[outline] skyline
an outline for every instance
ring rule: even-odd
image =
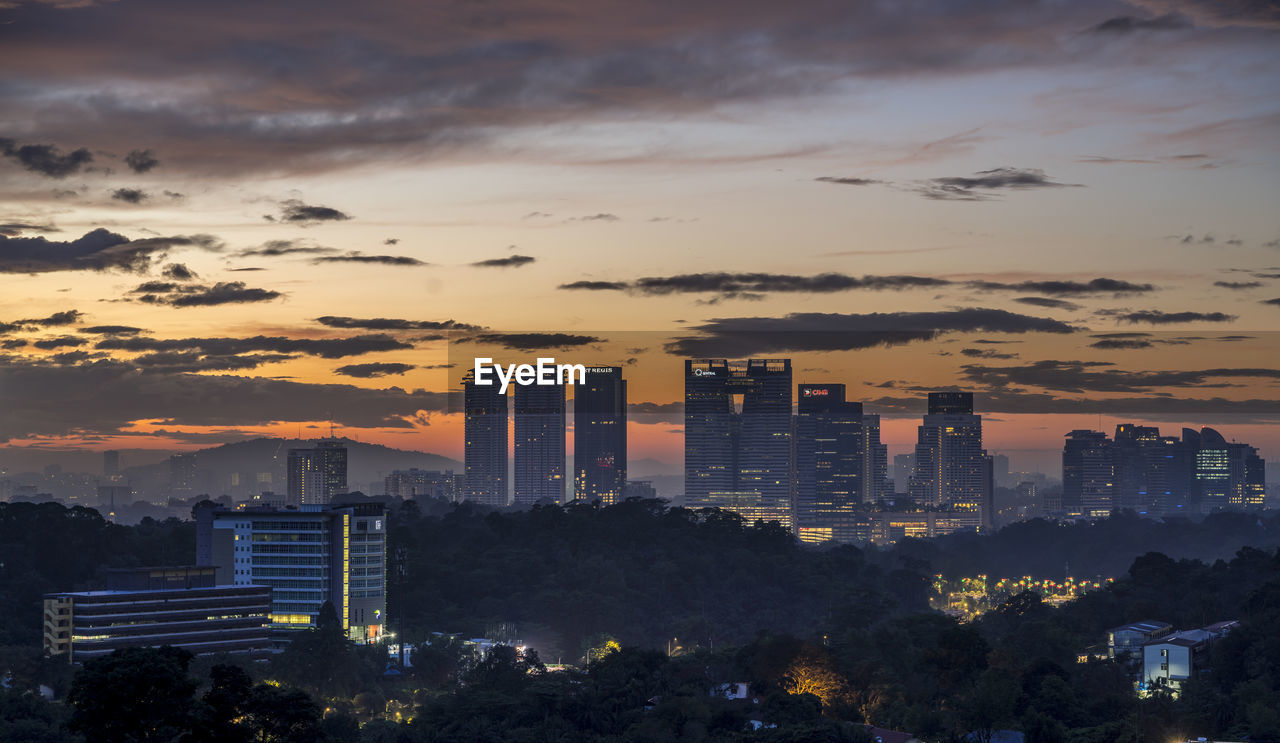
[[[447,413],[459,352],[490,346],[510,361],[531,359],[513,333],[561,333],[580,337],[556,352],[585,362],[625,366],[632,456],[678,461],[679,363],[688,356],[794,357],[797,383],[840,383],[884,421],[884,441],[897,451],[910,445],[925,388],[974,390],[996,451],[1027,441],[1052,452],[1069,430],[1126,422],[1218,426],[1280,459],[1275,324],[1280,309],[1280,117],[1275,8],[1250,2],[924,3],[905,9],[752,3],[674,9],[616,3],[587,9],[529,0],[507,6],[478,2],[425,10],[411,3],[374,3],[359,17],[332,3],[272,7],[144,2],[15,2],[0,9],[0,266],[6,289],[0,304],[0,442],[12,447],[181,450],[262,435],[318,434],[330,421],[363,440],[460,457],[461,416]],[[820,352],[812,330],[908,333],[903,342]]]

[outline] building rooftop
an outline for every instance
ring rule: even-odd
[[[1108,629],[1108,633],[1113,633],[1126,631],[1145,632],[1149,632],[1167,628],[1171,628],[1171,624],[1157,620],[1144,620]]]
[[[149,589],[127,590],[105,590],[71,591],[57,592],[44,594],[44,598],[52,598],[70,596],[83,598],[148,594],[168,594],[187,593],[199,591],[258,589],[270,588],[268,586],[253,584],[227,584],[221,585],[186,588]]]

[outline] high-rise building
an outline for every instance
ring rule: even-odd
[[[114,478],[120,474],[119,456],[119,452],[114,450],[103,451],[103,475],[107,478]]]
[[[1198,495],[1199,509],[1203,514],[1225,509],[1229,504],[1232,483],[1229,445],[1221,434],[1213,428],[1203,427],[1198,436],[1199,445],[1193,456],[1194,468],[1194,487]]]
[[[270,586],[272,590],[270,622],[276,630],[303,629],[315,625],[322,605],[331,603],[350,639],[367,643],[380,638],[386,621],[386,578],[385,509],[381,503],[310,505],[289,508],[257,507],[223,509],[206,505],[196,508],[197,562],[216,566],[217,584]]]
[[[396,470],[384,478],[383,491],[388,496],[407,499],[420,498],[440,498],[453,502],[460,501],[464,487],[463,476],[455,475],[452,470],[438,471],[426,471],[415,468],[404,470]]]
[[[845,400],[845,384],[799,384],[797,390],[798,400],[795,427],[796,497],[796,524],[802,537],[810,527],[827,528],[837,516],[851,512],[863,499],[865,486],[863,474],[866,463],[862,404]]]
[[[515,452],[514,503],[528,505],[540,502],[559,503],[565,499],[566,429],[565,385],[519,385],[515,386],[514,403]]]
[[[599,501],[605,506],[622,500],[627,481],[627,395],[621,367],[603,366],[587,366],[584,383],[574,387],[574,498],[587,502]]]
[[[887,445],[881,443],[880,428],[880,416],[876,414],[867,414],[862,417],[864,463],[863,491],[861,500],[862,504],[874,504],[880,502],[893,493],[892,485],[889,480]]]
[[[347,493],[347,449],[342,439],[328,438],[318,440],[313,448],[297,448],[289,450],[287,465],[287,503],[294,505],[322,505],[332,502],[334,497]]]
[[[1080,515],[1086,517],[1104,517],[1109,515],[1114,506],[1114,486],[1115,460],[1112,441],[1102,432],[1083,430],[1075,430],[1067,434],[1063,452],[1063,484],[1062,507],[1069,515]]]
[[[794,452],[792,446],[792,377],[790,359],[755,359],[731,363],[725,359],[685,361],[685,503],[704,506],[719,496],[740,503],[752,503],[752,512],[775,513],[792,511],[794,472]],[[735,402],[741,397],[740,410]]]
[[[910,489],[910,483],[915,475],[915,456],[913,452],[895,455],[893,461],[893,480],[895,493],[908,493]]]
[[[972,393],[942,392],[929,394],[928,412],[918,430],[918,439],[915,451],[915,476],[911,483],[911,495],[918,504],[932,506],[946,506],[965,513],[975,529],[984,523],[984,510],[990,485],[989,466],[982,444],[981,417],[973,414]]]
[[[194,494],[196,489],[197,469],[196,453],[189,454],[174,454],[169,457],[170,490],[172,494],[178,497],[186,497]]]
[[[465,440],[464,454],[465,480],[464,493],[467,500],[487,505],[501,507],[509,504],[508,475],[508,398],[497,385],[475,385],[469,377],[463,381],[464,392]]]
[[[1115,466],[1113,499],[1116,508],[1131,509],[1143,514],[1164,512],[1173,497],[1170,481],[1173,467],[1172,454],[1168,441],[1161,438],[1158,428],[1125,423],[1117,425],[1114,440],[1114,456]]]

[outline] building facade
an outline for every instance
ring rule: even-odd
[[[508,469],[508,396],[500,393],[497,385],[476,385],[468,378],[463,380],[464,402],[464,499],[491,506],[502,507],[509,504]]]
[[[574,386],[574,498],[588,502],[599,501],[606,506],[623,500],[627,480],[627,393],[621,367],[603,366],[587,366],[584,384]]]
[[[561,503],[565,500],[566,432],[566,392],[564,384],[550,385],[515,385],[514,398],[514,502],[519,505],[531,505],[535,503]]]
[[[287,502],[292,505],[323,505],[348,492],[347,469],[348,459],[346,446],[342,440],[330,438],[318,440],[314,447],[289,449],[287,464]]]

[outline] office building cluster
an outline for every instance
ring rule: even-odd
[[[586,366],[583,383],[575,385],[573,404],[574,453],[572,479],[566,475],[567,403],[565,385],[516,385],[512,402],[498,385],[478,385],[470,377],[463,381],[464,428],[464,467],[462,499],[493,506],[563,503],[571,496],[576,499],[608,505],[624,499],[627,481],[627,394],[621,366]],[[514,478],[508,473],[509,429],[514,423]]]
[[[1157,515],[1263,508],[1266,493],[1265,465],[1256,448],[1243,443],[1229,442],[1216,430],[1206,427],[1198,431],[1184,427],[1181,437],[1160,435],[1159,428],[1126,423],[1116,426],[1114,439],[1099,431],[1077,430],[1067,433],[1063,451],[1063,485],[1061,509],[1065,515],[1089,518],[1107,516],[1115,509],[1130,509],[1142,514]]]

